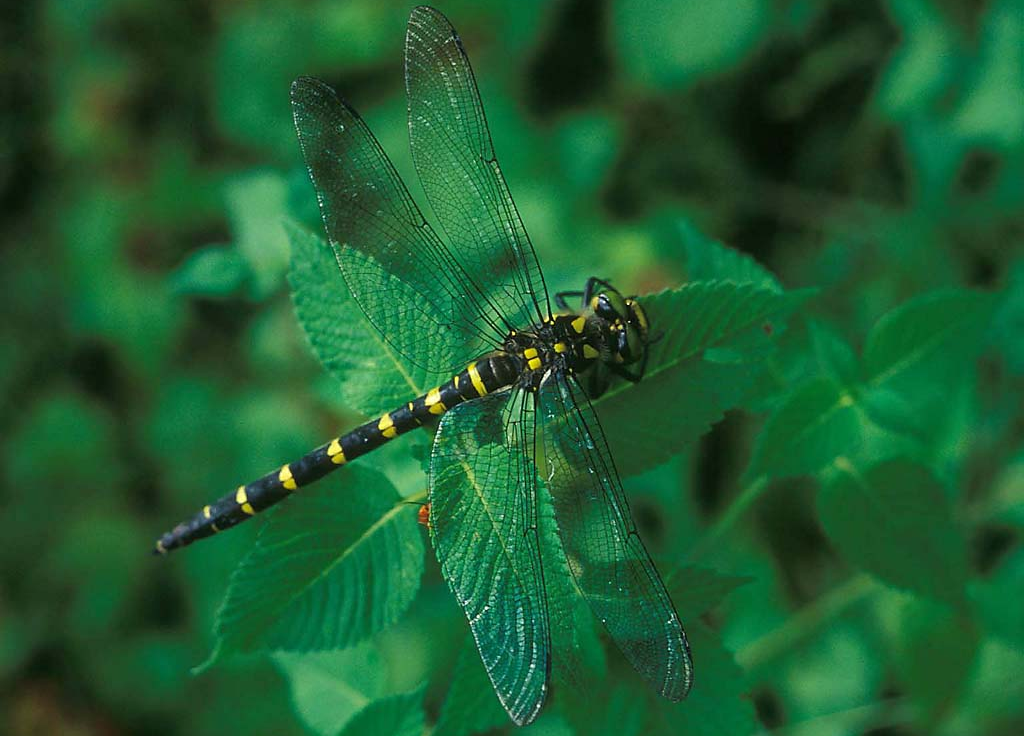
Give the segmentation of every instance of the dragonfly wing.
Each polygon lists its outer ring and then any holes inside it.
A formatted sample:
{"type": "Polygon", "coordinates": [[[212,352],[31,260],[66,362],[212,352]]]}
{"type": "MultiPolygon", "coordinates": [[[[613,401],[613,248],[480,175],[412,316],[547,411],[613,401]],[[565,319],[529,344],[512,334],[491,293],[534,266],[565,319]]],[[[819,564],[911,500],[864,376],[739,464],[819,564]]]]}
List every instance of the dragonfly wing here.
{"type": "Polygon", "coordinates": [[[537,532],[536,469],[531,460],[535,429],[534,396],[515,390],[507,390],[456,406],[442,416],[432,451],[429,486],[432,539],[444,575],[467,618],[484,665],[502,705],[517,724],[523,725],[535,719],[544,701],[550,674],[550,647],[549,626],[537,532]]]}
{"type": "Polygon", "coordinates": [[[692,684],[692,662],[686,636],[671,600],[637,532],[606,441],[593,408],[574,377],[554,373],[540,386],[539,409],[543,422],[545,477],[554,505],[557,527],[568,561],[569,568],[592,609],[631,664],[661,695],[675,701],[685,698],[692,684]]]}
{"type": "Polygon", "coordinates": [[[458,34],[444,16],[434,9],[420,6],[412,11],[407,28],[405,67],[411,149],[417,172],[429,202],[451,243],[457,244],[459,261],[475,290],[485,295],[500,315],[518,327],[542,321],[551,312],[540,266],[496,158],[473,72],[458,34]]]}
{"type": "Polygon", "coordinates": [[[317,194],[327,234],[346,284],[369,321],[380,331],[387,342],[412,363],[444,373],[499,344],[506,333],[504,326],[492,323],[492,309],[483,310],[479,295],[470,292],[460,279],[453,256],[426,221],[384,152],[362,119],[324,83],[309,77],[295,80],[291,92],[294,123],[308,169],[317,194]]]}

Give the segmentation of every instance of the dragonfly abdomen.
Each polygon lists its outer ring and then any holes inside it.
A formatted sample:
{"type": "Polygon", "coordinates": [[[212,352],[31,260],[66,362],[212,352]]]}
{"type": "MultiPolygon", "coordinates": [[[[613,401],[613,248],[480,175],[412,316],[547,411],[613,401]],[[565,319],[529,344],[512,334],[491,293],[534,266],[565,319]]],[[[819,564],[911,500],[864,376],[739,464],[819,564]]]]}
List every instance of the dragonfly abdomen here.
{"type": "Polygon", "coordinates": [[[518,376],[519,371],[515,360],[507,354],[497,353],[472,363],[445,383],[404,405],[331,440],[291,463],[286,464],[208,505],[156,541],[155,553],[163,554],[234,526],[261,512],[348,462],[371,452],[392,439],[434,420],[446,411],[465,401],[475,399],[511,385],[518,376]]]}

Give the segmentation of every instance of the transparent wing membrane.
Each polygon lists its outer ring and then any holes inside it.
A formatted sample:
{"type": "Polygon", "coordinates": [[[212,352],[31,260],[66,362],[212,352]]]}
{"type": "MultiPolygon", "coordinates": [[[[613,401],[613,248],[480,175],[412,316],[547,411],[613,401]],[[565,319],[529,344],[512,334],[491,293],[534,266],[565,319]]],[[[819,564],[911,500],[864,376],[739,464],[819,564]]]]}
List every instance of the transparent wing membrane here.
{"type": "Polygon", "coordinates": [[[518,328],[542,321],[551,312],[540,266],[496,158],[472,69],[456,31],[442,14],[428,7],[418,7],[411,12],[406,39],[406,83],[411,147],[416,170],[432,208],[454,248],[475,293],[482,295],[495,311],[495,316],[518,328]]]}
{"type": "Polygon", "coordinates": [[[445,577],[467,617],[482,660],[501,703],[518,725],[529,723],[536,717],[545,699],[550,668],[549,626],[537,532],[536,469],[532,461],[535,426],[534,396],[515,390],[508,390],[462,404],[443,415],[436,435],[430,469],[430,523],[433,530],[433,543],[445,577]]]}
{"type": "Polygon", "coordinates": [[[594,612],[634,668],[663,696],[675,701],[684,698],[692,685],[692,664],[686,637],[671,600],[635,528],[608,446],[590,402],[572,376],[551,374],[541,387],[538,398],[544,442],[542,473],[552,497],[558,530],[572,575],[594,612]]]}
{"type": "Polygon", "coordinates": [[[361,118],[324,83],[310,78],[299,78],[292,86],[293,117],[304,156],[317,193],[325,228],[345,281],[369,321],[380,331],[386,341],[411,362],[443,374],[500,344],[506,332],[505,325],[494,320],[494,310],[467,289],[457,261],[425,220],[392,165],[361,118]]]}

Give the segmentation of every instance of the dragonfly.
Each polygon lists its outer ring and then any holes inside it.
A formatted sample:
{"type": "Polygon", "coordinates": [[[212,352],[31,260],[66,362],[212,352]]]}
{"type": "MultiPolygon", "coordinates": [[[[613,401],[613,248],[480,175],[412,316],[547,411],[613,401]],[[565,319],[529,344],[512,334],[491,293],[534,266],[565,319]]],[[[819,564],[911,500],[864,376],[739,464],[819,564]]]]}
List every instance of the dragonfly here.
{"type": "Polygon", "coordinates": [[[582,290],[554,294],[554,311],[543,274],[496,157],[475,78],[460,38],[445,16],[430,7],[416,7],[408,22],[404,56],[409,135],[415,169],[446,240],[428,223],[385,153],[358,113],[321,80],[299,77],[290,89],[294,123],[338,269],[366,318],[401,358],[447,379],[427,392],[211,503],[158,539],[155,552],[164,554],[239,524],[340,467],[419,427],[435,428],[428,473],[428,503],[421,513],[445,577],[466,617],[481,658],[501,705],[516,724],[527,725],[538,716],[550,688],[552,649],[545,571],[539,538],[539,494],[548,494],[564,559],[577,588],[627,660],[662,697],[679,702],[692,688],[693,666],[687,638],[668,593],[637,531],[606,439],[591,402],[616,376],[635,383],[643,377],[652,332],[644,307],[600,278],[588,278],[582,290]],[[482,537],[481,524],[494,532],[482,537]]]}

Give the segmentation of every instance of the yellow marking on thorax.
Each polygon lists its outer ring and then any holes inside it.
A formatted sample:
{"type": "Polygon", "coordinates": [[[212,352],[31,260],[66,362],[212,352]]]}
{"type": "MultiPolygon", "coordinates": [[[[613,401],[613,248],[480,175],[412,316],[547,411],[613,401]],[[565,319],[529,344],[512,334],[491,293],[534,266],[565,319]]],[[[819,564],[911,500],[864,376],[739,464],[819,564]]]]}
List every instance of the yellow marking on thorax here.
{"type": "Polygon", "coordinates": [[[293,477],[292,471],[290,469],[289,465],[285,464],[281,469],[278,476],[279,481],[281,482],[284,488],[293,491],[297,489],[297,484],[293,477]]]}
{"type": "Polygon", "coordinates": [[[254,515],[255,511],[251,504],[248,501],[246,491],[244,486],[239,486],[238,490],[237,490],[235,499],[237,504],[239,505],[243,512],[249,515],[254,515]]]}
{"type": "Polygon", "coordinates": [[[484,396],[488,393],[485,385],[478,371],[476,362],[469,364],[467,369],[473,385],[479,396],[484,396]]]}
{"type": "Polygon", "coordinates": [[[570,323],[573,329],[578,333],[582,334],[586,323],[586,319],[584,316],[580,316],[574,320],[570,323]]]}
{"type": "Polygon", "coordinates": [[[588,343],[583,344],[583,354],[584,358],[588,359],[592,359],[596,358],[601,354],[598,350],[588,343]]]}
{"type": "Polygon", "coordinates": [[[560,354],[566,352],[568,349],[567,345],[563,342],[556,342],[554,345],[554,351],[560,354]]]}
{"type": "Polygon", "coordinates": [[[435,387],[428,392],[424,402],[430,413],[437,415],[444,413],[447,409],[441,400],[440,389],[439,387],[435,387]]]}
{"type": "Polygon", "coordinates": [[[344,464],[346,460],[343,449],[340,444],[339,439],[334,439],[327,448],[327,453],[332,462],[337,465],[344,464]]]}
{"type": "Polygon", "coordinates": [[[390,439],[397,436],[397,430],[394,426],[393,420],[390,414],[385,414],[380,419],[378,423],[378,428],[382,433],[385,438],[390,439]]]}
{"type": "Polygon", "coordinates": [[[524,350],[523,356],[528,359],[536,358],[538,355],[538,349],[530,347],[524,350]]]}

